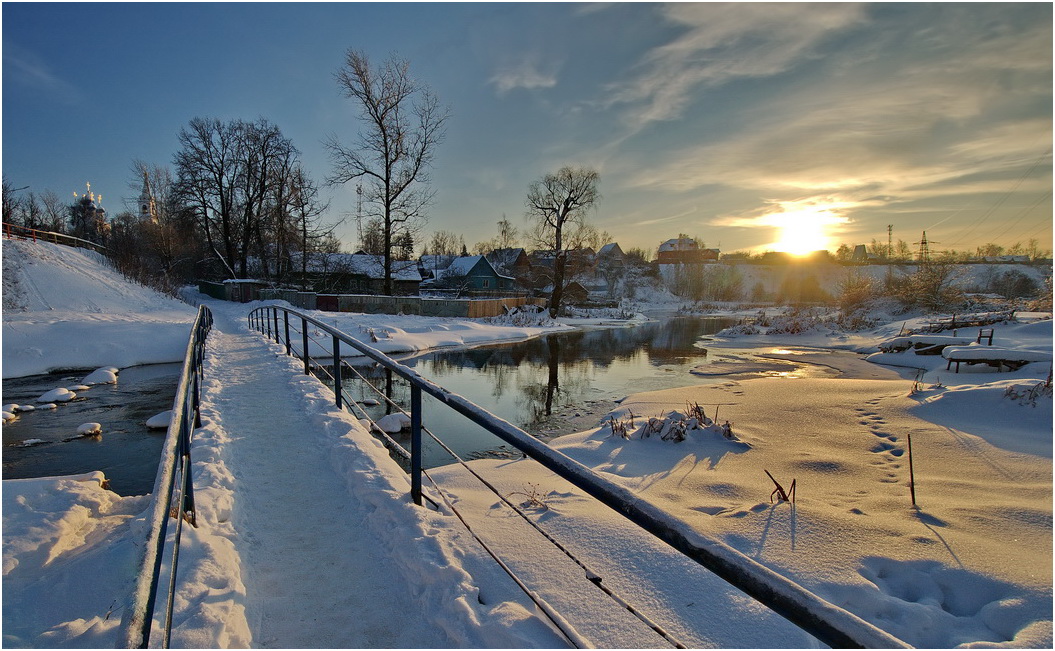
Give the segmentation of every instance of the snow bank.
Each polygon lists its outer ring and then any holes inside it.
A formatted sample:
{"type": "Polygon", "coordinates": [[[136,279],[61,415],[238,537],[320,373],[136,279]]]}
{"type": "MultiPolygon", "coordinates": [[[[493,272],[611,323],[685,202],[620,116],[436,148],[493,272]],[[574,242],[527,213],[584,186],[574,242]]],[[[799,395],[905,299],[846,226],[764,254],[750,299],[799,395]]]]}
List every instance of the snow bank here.
{"type": "MultiPolygon", "coordinates": [[[[709,533],[914,646],[944,648],[965,644],[1051,645],[1051,430],[1051,400],[1034,408],[1002,399],[999,387],[966,387],[913,394],[907,380],[771,379],[741,381],[633,395],[611,414],[616,420],[651,418],[691,404],[720,405],[720,419],[729,419],[740,443],[715,436],[683,440],[613,436],[610,426],[553,440],[552,446],[629,488],[703,532],[709,533]],[[794,479],[797,485],[796,505],[769,501],[774,487],[766,469],[787,489],[794,479]],[[912,509],[908,487],[907,436],[912,434],[918,507],[912,509]]],[[[513,463],[502,472],[517,473],[513,463]]]]}
{"type": "Polygon", "coordinates": [[[3,480],[3,643],[5,647],[64,647],[113,648],[121,615],[119,608],[131,589],[136,558],[142,541],[135,519],[146,508],[148,496],[122,497],[106,489],[102,472],[54,478],[3,480]]]}
{"type": "Polygon", "coordinates": [[[186,304],[130,282],[106,264],[105,260],[95,252],[42,242],[3,240],[3,378],[11,378],[69,369],[95,368],[105,364],[123,367],[143,364],[181,361],[195,310],[186,304]]]}

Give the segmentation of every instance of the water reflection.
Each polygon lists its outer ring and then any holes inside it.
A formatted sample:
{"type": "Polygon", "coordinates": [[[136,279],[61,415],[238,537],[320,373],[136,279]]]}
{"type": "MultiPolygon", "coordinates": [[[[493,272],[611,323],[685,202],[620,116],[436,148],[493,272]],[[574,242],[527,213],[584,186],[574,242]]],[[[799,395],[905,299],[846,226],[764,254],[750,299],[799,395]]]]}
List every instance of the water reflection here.
{"type": "MultiPolygon", "coordinates": [[[[541,438],[592,427],[591,416],[600,417],[620,399],[632,393],[705,382],[705,378],[689,374],[690,369],[707,362],[707,351],[698,345],[700,338],[730,325],[729,319],[681,318],[659,323],[649,323],[629,328],[569,331],[518,343],[428,353],[399,360],[441,386],[463,396],[487,410],[541,438]]],[[[425,426],[436,432],[461,455],[502,454],[499,441],[453,411],[433,404],[426,397],[423,410],[425,426]]],[[[409,404],[409,387],[376,364],[356,365],[355,369],[396,403],[404,407],[409,404]]],[[[343,385],[356,402],[376,398],[369,386],[347,373],[343,385]]],[[[394,410],[384,404],[368,408],[371,417],[378,418],[394,410]]],[[[440,452],[430,464],[448,463],[450,459],[440,452]]],[[[430,466],[429,450],[426,446],[426,464],[430,466]]]]}

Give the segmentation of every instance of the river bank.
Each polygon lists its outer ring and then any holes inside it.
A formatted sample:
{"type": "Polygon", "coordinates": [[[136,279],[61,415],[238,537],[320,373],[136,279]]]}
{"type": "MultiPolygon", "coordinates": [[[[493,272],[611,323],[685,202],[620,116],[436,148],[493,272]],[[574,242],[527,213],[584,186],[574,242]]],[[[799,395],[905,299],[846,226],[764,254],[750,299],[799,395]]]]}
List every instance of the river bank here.
{"type": "MultiPolygon", "coordinates": [[[[763,355],[837,371],[837,377],[796,377],[791,374],[736,374],[732,363],[693,370],[711,376],[716,382],[630,395],[588,428],[552,439],[549,445],[671,514],[915,646],[923,648],[948,648],[963,644],[1050,648],[1052,637],[1052,411],[1050,390],[1028,400],[1024,388],[1043,386],[1050,365],[1034,364],[1012,374],[977,368],[959,373],[947,370],[941,356],[872,355],[891,366],[880,366],[859,354],[795,345],[824,343],[828,334],[717,338],[713,350],[742,349],[751,341],[763,355]],[[735,441],[691,427],[682,443],[634,432],[650,417],[678,418],[692,404],[731,426],[735,441]],[[795,487],[793,503],[774,498],[778,481],[785,492],[795,487]]],[[[473,465],[508,491],[531,495],[550,531],[573,535],[578,519],[592,517],[585,496],[533,462],[480,460],[473,465]]],[[[1051,348],[1051,321],[1039,323],[1004,323],[997,330],[1003,340],[1036,349],[1051,348]]],[[[462,500],[484,509],[493,500],[454,466],[441,471],[462,500]]],[[[618,554],[589,558],[607,582],[634,558],[618,554]]],[[[684,617],[710,617],[691,608],[694,592],[666,606],[684,617]]],[[[595,519],[591,539],[620,535],[595,519]]],[[[747,628],[737,640],[746,646],[767,646],[747,628]]],[[[644,600],[659,586],[644,586],[635,597],[644,600]]],[[[729,623],[717,619],[710,623],[716,631],[729,623]]]]}

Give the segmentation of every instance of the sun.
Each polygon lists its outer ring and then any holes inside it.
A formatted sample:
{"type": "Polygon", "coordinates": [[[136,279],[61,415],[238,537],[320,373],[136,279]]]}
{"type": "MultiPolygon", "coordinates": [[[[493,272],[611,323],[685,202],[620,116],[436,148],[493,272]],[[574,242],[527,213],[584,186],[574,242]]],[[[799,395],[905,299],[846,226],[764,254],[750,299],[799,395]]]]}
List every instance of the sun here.
{"type": "Polygon", "coordinates": [[[766,222],[778,229],[779,235],[773,246],[775,250],[798,256],[804,256],[819,250],[828,249],[832,243],[832,231],[835,226],[846,223],[847,219],[838,213],[837,208],[831,205],[814,204],[803,206],[783,206],[784,210],[767,216],[766,222]]]}
{"type": "Polygon", "coordinates": [[[797,256],[803,256],[827,247],[828,238],[824,231],[824,226],[820,221],[809,216],[787,215],[788,223],[780,227],[780,236],[774,247],[779,251],[785,252],[797,256]]]}

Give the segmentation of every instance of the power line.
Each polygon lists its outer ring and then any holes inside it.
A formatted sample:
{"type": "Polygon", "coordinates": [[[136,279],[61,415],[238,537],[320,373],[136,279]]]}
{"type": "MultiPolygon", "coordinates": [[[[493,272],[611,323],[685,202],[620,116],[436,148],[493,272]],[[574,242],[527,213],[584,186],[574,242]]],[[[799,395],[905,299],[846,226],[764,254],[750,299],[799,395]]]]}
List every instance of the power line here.
{"type": "Polygon", "coordinates": [[[1001,238],[1005,234],[1020,223],[1025,217],[1029,215],[1032,210],[1052,195],[1052,191],[1049,190],[1031,205],[1019,213],[1019,215],[1015,221],[1002,230],[1000,233],[995,236],[990,235],[987,239],[990,241],[995,242],[1001,238]]]}
{"type": "Polygon", "coordinates": [[[1017,180],[1014,185],[997,200],[974,224],[969,227],[967,231],[957,236],[950,246],[959,244],[991,216],[1017,190],[1029,175],[1033,172],[1043,159],[1050,155],[1052,150],[1049,148],[1034,161],[1031,165],[1017,180]]]}

